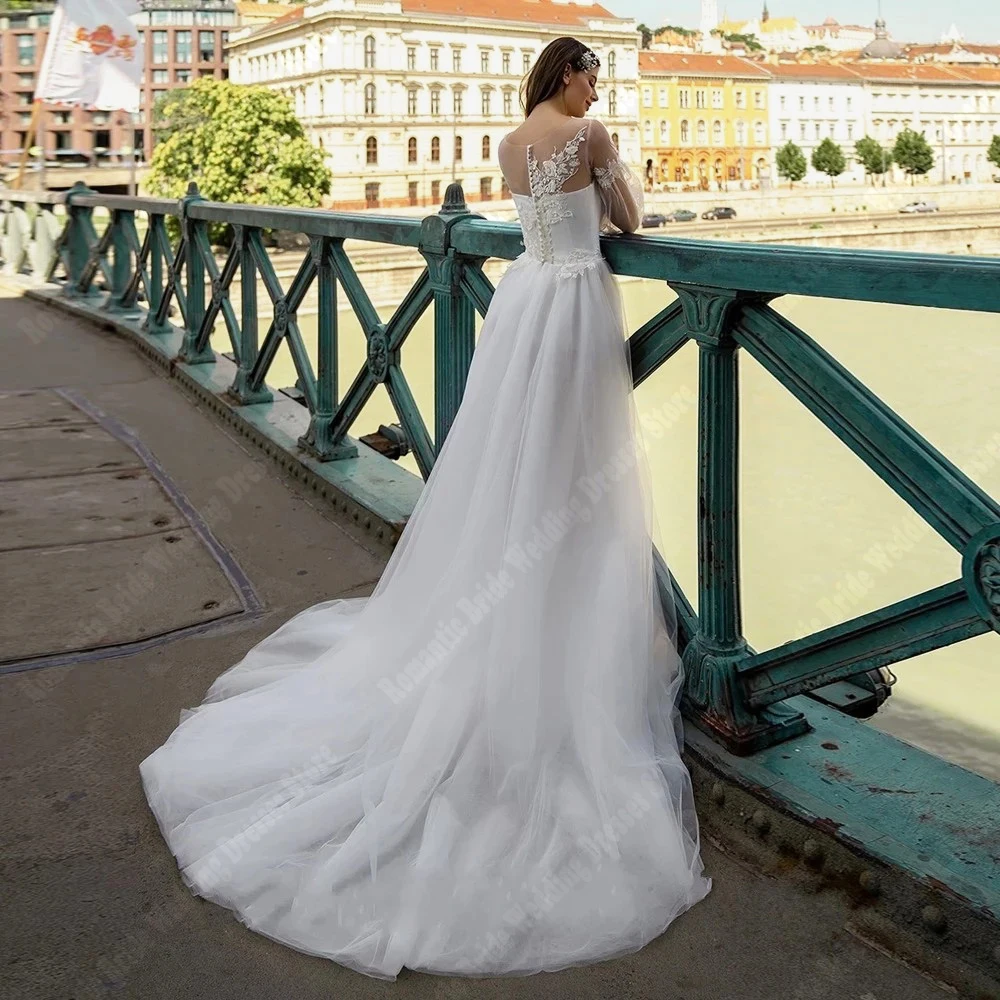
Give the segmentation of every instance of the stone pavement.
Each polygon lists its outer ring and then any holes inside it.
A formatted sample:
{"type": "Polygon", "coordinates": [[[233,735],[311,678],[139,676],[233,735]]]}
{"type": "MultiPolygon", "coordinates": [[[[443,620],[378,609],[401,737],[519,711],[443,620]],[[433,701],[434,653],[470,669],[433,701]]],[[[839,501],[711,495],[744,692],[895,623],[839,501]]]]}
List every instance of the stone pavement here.
{"type": "Polygon", "coordinates": [[[638,954],[587,968],[522,978],[448,979],[404,972],[395,984],[373,980],[323,960],[304,956],[246,930],[228,911],[189,896],[144,802],[138,763],[167,737],[183,708],[197,703],[214,677],[295,612],[320,600],[371,592],[386,554],[366,550],[311,498],[115,336],[30,303],[8,287],[0,302],[0,563],[3,624],[0,657],[3,918],[0,922],[0,997],[10,1000],[89,1000],[95,998],[250,1000],[385,998],[660,998],[671,1000],[928,1000],[945,995],[936,985],[859,941],[844,929],[848,913],[841,896],[806,893],[779,878],[765,878],[706,842],[703,855],[715,886],[709,897],[638,954]]]}

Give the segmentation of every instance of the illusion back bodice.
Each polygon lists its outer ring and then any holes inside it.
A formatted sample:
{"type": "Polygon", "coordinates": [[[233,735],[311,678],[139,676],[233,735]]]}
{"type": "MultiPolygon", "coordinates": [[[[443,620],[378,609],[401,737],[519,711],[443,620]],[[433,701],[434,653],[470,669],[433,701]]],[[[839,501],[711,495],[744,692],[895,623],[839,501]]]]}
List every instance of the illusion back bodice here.
{"type": "Polygon", "coordinates": [[[500,165],[513,196],[522,227],[526,257],[543,263],[559,265],[561,273],[574,273],[600,262],[600,231],[615,228],[631,233],[638,227],[642,209],[642,192],[637,180],[619,158],[617,148],[603,125],[593,120],[568,119],[537,141],[524,145],[505,138],[499,148],[500,165]]]}

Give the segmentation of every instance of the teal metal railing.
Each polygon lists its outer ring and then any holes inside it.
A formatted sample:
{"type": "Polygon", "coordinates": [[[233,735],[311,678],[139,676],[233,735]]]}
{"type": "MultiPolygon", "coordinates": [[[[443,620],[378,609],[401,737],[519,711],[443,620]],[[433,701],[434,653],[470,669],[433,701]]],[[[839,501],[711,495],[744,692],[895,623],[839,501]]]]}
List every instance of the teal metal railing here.
{"type": "MultiPolygon", "coordinates": [[[[628,340],[635,383],[640,384],[691,340],[699,350],[698,615],[674,583],[686,677],[684,709],[692,721],[734,752],[746,754],[806,731],[807,719],[784,704],[789,698],[988,631],[1000,631],[1000,506],[803,331],[770,307],[773,299],[788,294],[1000,313],[1000,261],[982,258],[711,243],[657,237],[605,237],[602,248],[615,273],[664,281],[678,295],[628,340]],[[741,349],[754,358],[957,550],[962,571],[955,581],[760,653],[749,646],[742,632],[738,489],[738,360],[741,349]]],[[[282,342],[288,345],[311,421],[298,445],[317,460],[333,462],[358,455],[358,444],[348,433],[377,386],[385,386],[425,479],[461,401],[474,348],[475,312],[485,316],[494,289],[482,269],[487,257],[513,259],[523,250],[518,226],[487,221],[467,212],[460,186],[451,185],[441,212],[423,220],[211,203],[193,187],[182,201],[99,196],[79,186],[64,196],[5,194],[3,256],[6,271],[61,281],[65,295],[93,300],[96,280],[106,287],[100,306],[110,313],[133,310],[144,296],[142,327],[149,336],[175,331],[168,314],[175,303],[184,333],[178,359],[192,366],[217,363],[209,338],[221,313],[237,369],[229,394],[235,407],[271,400],[265,377],[282,342]],[[343,248],[349,238],[417,248],[427,264],[388,322],[382,322],[343,248]],[[435,405],[433,438],[424,424],[401,366],[401,347],[420,316],[434,305],[435,405]],[[367,339],[367,361],[341,396],[337,356],[338,290],[345,295],[367,339]],[[310,248],[287,288],[282,288],[263,243],[264,230],[290,230],[308,236],[310,248]],[[295,314],[314,283],[319,301],[317,369],[314,373],[295,314]],[[221,269],[209,245],[208,226],[229,225],[233,241],[221,269]],[[266,334],[258,342],[259,287],[265,290],[266,334]],[[96,207],[111,213],[100,236],[92,217],[96,207]],[[228,297],[238,272],[241,291],[238,311],[228,297]],[[138,238],[136,213],[146,216],[145,236],[138,238]],[[175,246],[170,237],[171,217],[181,233],[175,246]],[[64,201],[64,224],[55,216],[64,201]]],[[[660,561],[661,587],[669,580],[660,561]]]]}

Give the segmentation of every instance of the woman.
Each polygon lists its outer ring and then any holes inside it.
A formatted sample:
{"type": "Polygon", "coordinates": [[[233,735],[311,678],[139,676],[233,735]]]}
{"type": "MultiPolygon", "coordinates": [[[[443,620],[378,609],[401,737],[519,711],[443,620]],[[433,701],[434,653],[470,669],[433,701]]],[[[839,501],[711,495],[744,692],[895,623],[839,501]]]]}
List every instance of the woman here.
{"type": "Polygon", "coordinates": [[[371,598],[329,601],[298,614],[215,682],[206,699],[140,767],[147,797],[191,891],[233,909],[249,928],[376,977],[393,979],[402,968],[458,975],[524,974],[586,963],[638,950],[706,893],[688,773],[680,760],[676,706],[681,667],[673,644],[673,612],[658,599],[653,571],[651,506],[640,457],[618,291],[598,248],[602,219],[629,233],[641,219],[641,193],[603,125],[584,116],[597,97],[598,58],[579,41],[562,37],[545,48],[525,84],[526,120],[499,145],[500,163],[521,217],[526,250],[500,281],[481,332],[460,409],[410,520],[371,598]]]}

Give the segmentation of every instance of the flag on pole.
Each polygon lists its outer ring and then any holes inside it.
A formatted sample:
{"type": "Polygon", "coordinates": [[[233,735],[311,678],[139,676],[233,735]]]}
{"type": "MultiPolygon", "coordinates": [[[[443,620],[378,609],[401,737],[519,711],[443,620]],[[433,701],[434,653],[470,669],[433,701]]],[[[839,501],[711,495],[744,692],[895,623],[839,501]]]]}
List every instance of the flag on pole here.
{"type": "Polygon", "coordinates": [[[144,43],[140,32],[129,16],[141,13],[137,0],[60,0],[54,12],[35,92],[35,100],[57,103],[79,104],[102,110],[121,110],[136,113],[140,108],[140,89],[145,63],[144,43]]]}

